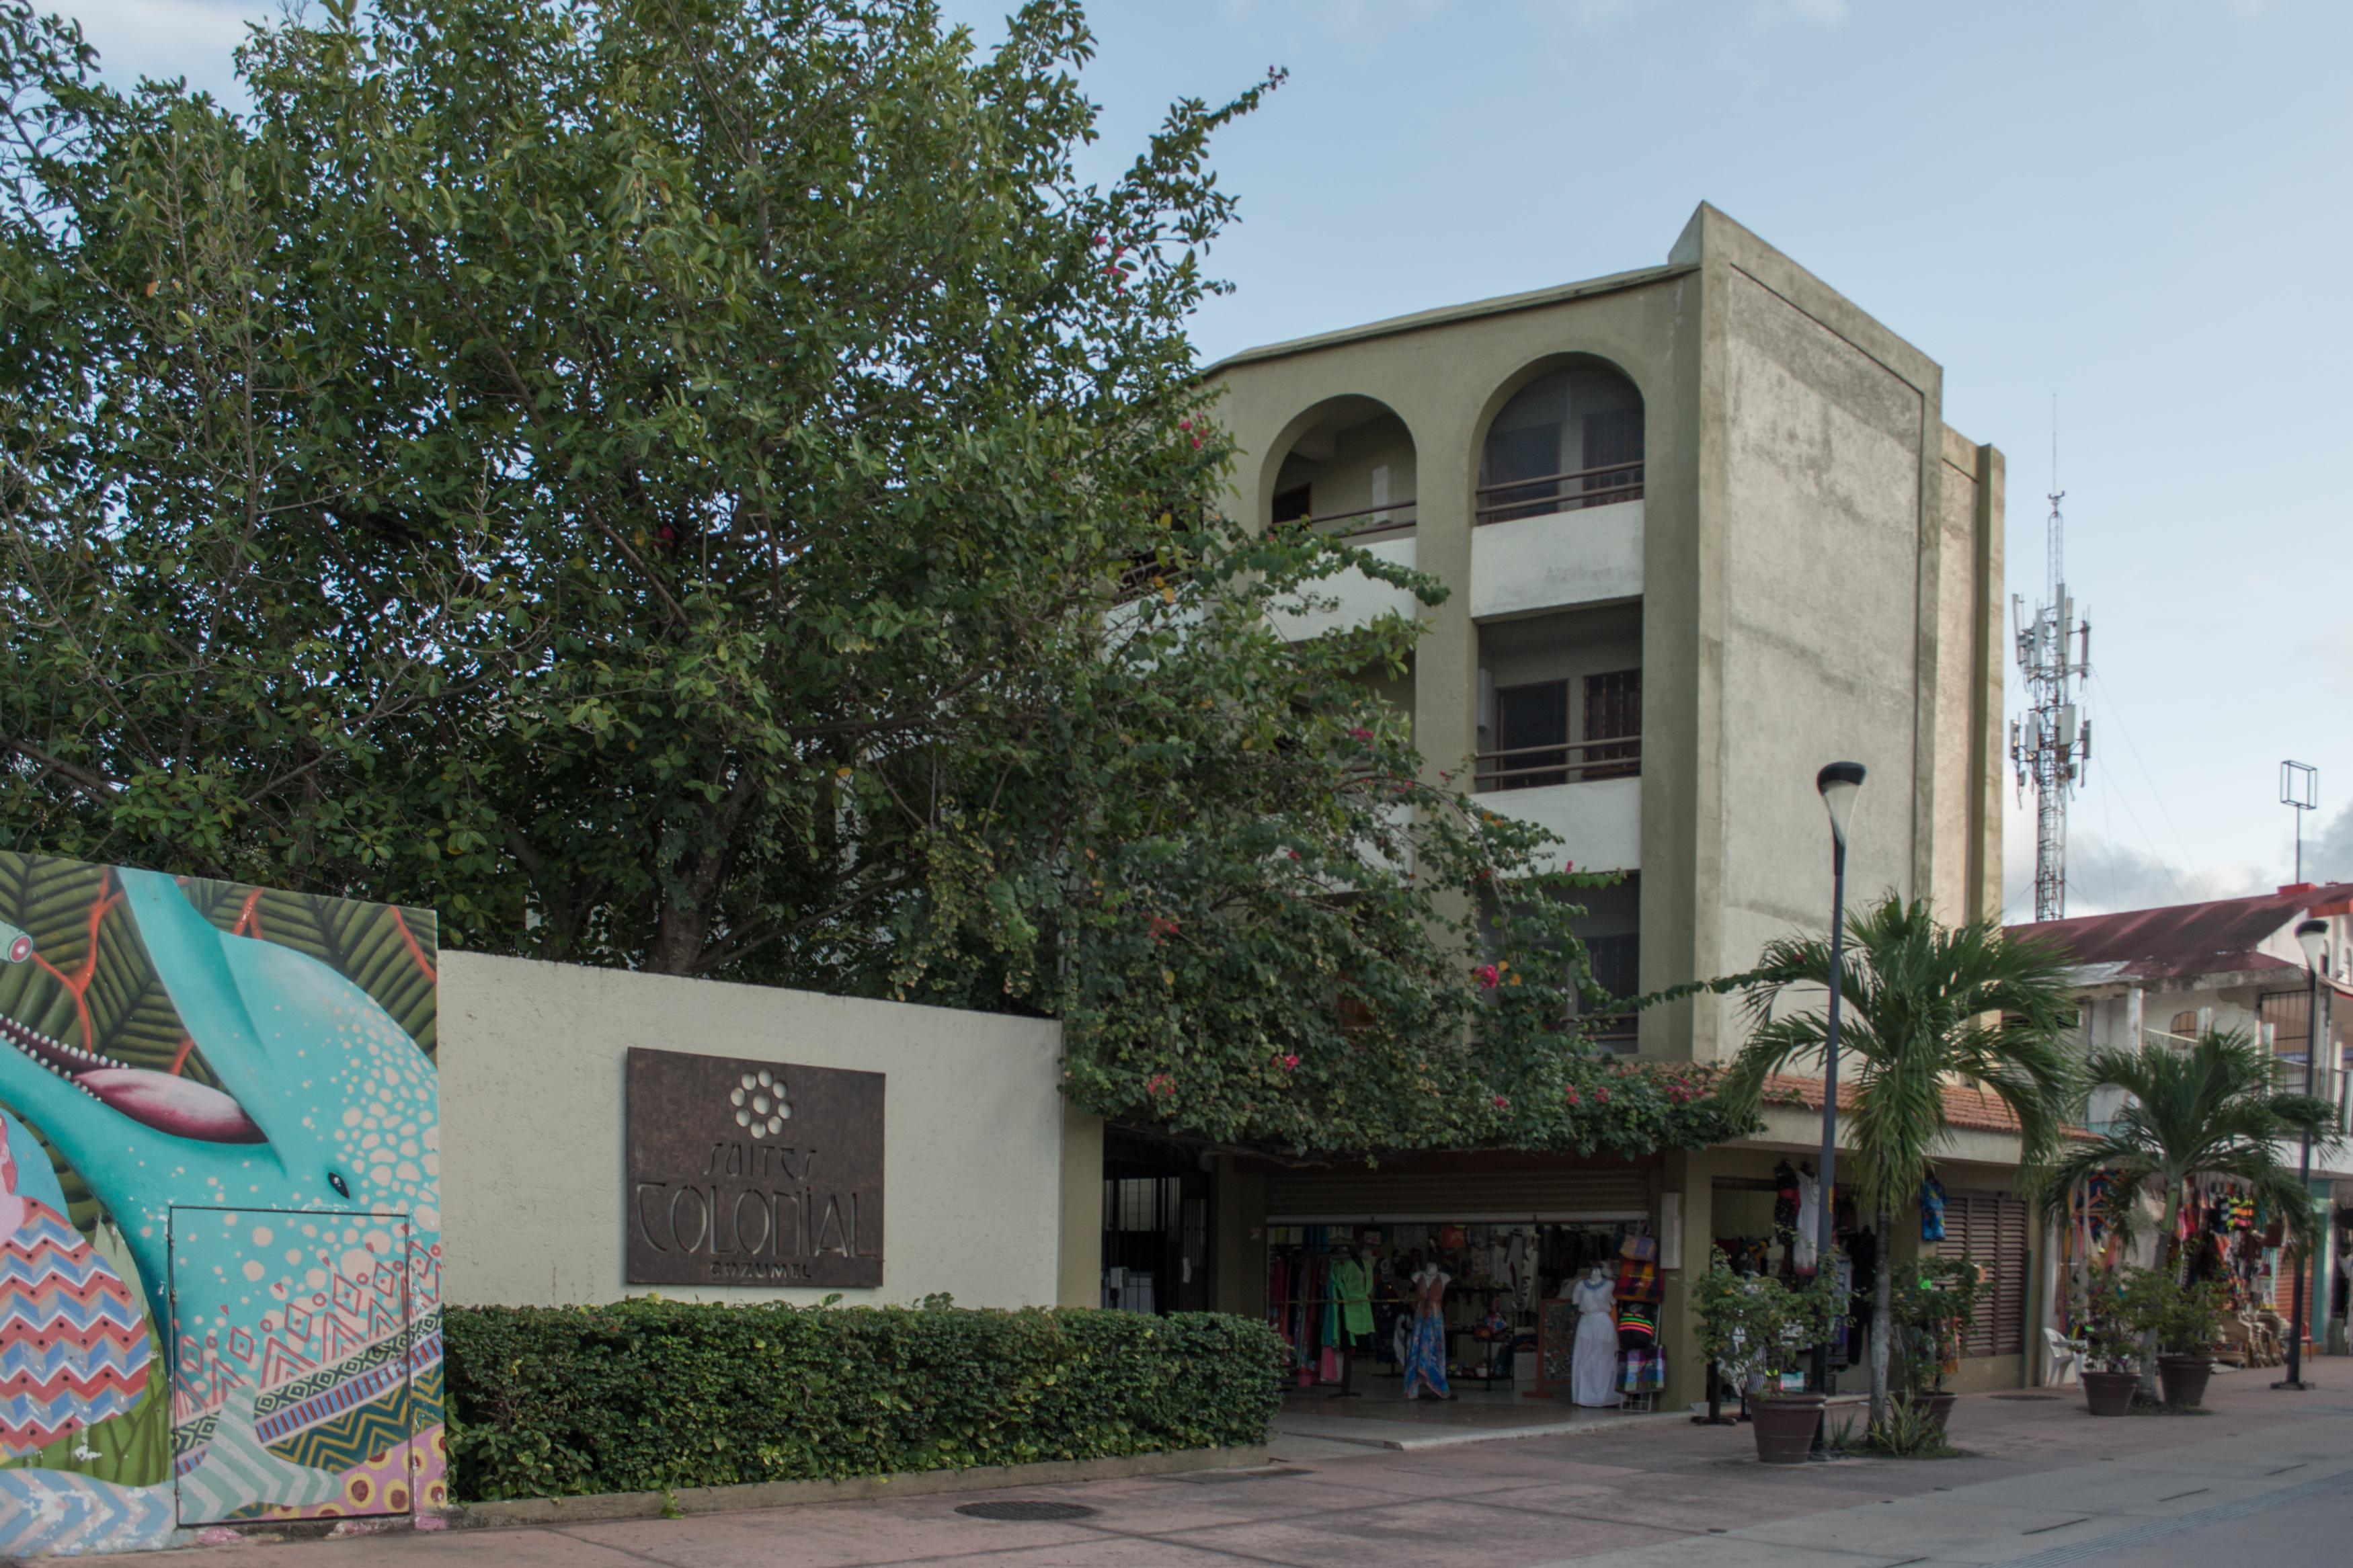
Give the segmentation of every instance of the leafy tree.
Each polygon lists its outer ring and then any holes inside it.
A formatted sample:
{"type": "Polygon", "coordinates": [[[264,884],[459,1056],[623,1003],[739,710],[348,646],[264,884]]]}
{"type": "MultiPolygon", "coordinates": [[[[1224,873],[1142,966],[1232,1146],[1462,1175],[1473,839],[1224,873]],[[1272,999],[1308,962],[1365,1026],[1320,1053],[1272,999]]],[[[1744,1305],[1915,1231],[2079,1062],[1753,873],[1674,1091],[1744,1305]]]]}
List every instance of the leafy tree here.
{"type": "Polygon", "coordinates": [[[1031,0],[987,55],[920,0],[353,0],[255,30],[239,57],[249,113],[164,85],[106,89],[76,28],[4,0],[0,64],[12,137],[0,154],[0,546],[9,562],[0,718],[0,837],[18,847],[436,907],[446,945],[1062,1016],[1076,1100],[1211,1138],[1353,1150],[1511,1140],[1575,1149],[1705,1142],[1723,1121],[1688,1084],[1604,1072],[1574,1022],[1593,992],[1570,923],[1582,878],[1552,871],[1542,833],[1485,814],[1424,759],[1360,678],[1405,667],[1414,630],[1404,619],[1291,644],[1271,618],[1352,567],[1436,598],[1437,585],[1306,531],[1260,537],[1220,513],[1228,447],[1209,423],[1185,321],[1210,289],[1200,257],[1235,210],[1206,163],[1209,139],[1280,79],[1219,106],[1185,100],[1116,183],[1082,183],[1072,160],[1096,130],[1076,77],[1093,44],[1071,0],[1031,0]]]}
{"type": "MultiPolygon", "coordinates": [[[[1894,1215],[1913,1201],[1948,1129],[1943,1091],[1949,1082],[1973,1085],[1999,1098],[2018,1123],[2023,1162],[2040,1162],[2056,1147],[2077,1082],[2062,1035],[2073,1020],[2069,960],[2041,943],[2010,940],[1993,921],[1947,927],[1935,921],[1926,903],[1890,895],[1849,917],[1841,973],[1841,1073],[1854,1088],[1852,1110],[1843,1114],[1854,1181],[1883,1241],[1874,1283],[1871,1352],[1871,1423],[1886,1417],[1891,1309],[1888,1254],[1894,1215]]],[[[1828,1020],[1821,1010],[1783,1010],[1799,986],[1828,991],[1831,950],[1827,937],[1769,942],[1752,972],[1715,984],[1741,987],[1752,1031],[1728,1071],[1723,1094],[1735,1110],[1760,1104],[1771,1077],[1798,1062],[1824,1060],[1828,1020]]]]}
{"type": "MultiPolygon", "coordinates": [[[[2279,1149],[2306,1133],[2326,1137],[2336,1110],[2326,1100],[2278,1090],[2273,1058],[2242,1032],[2209,1030],[2183,1050],[2102,1048],[2088,1055],[2083,1070],[2090,1085],[2122,1089],[2126,1096],[2110,1121],[2055,1152],[2040,1172],[2038,1184],[2047,1211],[2063,1215],[2080,1186],[2102,1173],[2108,1182],[2105,1217],[2126,1236],[2135,1234],[2143,1201],[2155,1201],[2163,1210],[2156,1272],[2170,1280],[2179,1272],[2179,1223],[2187,1186],[2191,1180],[2217,1176],[2242,1184],[2265,1209],[2284,1215],[2298,1249],[2306,1254],[2318,1236],[2314,1205],[2279,1149]]],[[[2150,1328],[2140,1362],[2144,1391],[2155,1397],[2155,1330],[2150,1328]]]]}

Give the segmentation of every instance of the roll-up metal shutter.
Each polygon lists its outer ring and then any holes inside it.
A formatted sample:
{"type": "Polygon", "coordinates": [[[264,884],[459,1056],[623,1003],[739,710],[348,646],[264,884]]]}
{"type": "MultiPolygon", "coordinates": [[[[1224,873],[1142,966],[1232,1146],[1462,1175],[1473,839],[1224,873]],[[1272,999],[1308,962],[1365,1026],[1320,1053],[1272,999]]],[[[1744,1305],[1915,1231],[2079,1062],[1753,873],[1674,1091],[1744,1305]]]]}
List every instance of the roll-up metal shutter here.
{"type": "Polygon", "coordinates": [[[1630,1170],[1424,1173],[1370,1172],[1293,1172],[1269,1175],[1265,1185],[1269,1220],[1340,1223],[1418,1220],[1446,1221],[1504,1220],[1539,1216],[1609,1216],[1646,1215],[1651,1207],[1648,1173],[1630,1170]]]}

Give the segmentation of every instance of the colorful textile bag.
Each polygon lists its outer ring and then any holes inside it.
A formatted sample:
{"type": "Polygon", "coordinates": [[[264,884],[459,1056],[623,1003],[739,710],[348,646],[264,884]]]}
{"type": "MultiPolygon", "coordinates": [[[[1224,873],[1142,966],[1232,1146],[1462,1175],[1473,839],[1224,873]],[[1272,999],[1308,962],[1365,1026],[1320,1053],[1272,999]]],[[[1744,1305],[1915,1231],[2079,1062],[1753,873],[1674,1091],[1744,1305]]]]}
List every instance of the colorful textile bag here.
{"type": "Polygon", "coordinates": [[[1640,1261],[1629,1258],[1621,1261],[1615,1290],[1616,1298],[1621,1301],[1656,1301],[1662,1296],[1662,1285],[1658,1266],[1654,1261],[1640,1261]]]}

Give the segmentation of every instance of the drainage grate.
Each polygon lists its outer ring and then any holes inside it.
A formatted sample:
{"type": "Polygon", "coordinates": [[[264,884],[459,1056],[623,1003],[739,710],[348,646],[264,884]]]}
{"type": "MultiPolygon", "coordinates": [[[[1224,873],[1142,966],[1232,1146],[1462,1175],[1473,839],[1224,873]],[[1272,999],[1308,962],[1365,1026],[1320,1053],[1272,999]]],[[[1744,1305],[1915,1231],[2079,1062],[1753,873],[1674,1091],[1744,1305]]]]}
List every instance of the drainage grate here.
{"type": "Polygon", "coordinates": [[[1000,1521],[1037,1522],[1076,1520],[1094,1515],[1099,1510],[1088,1506],[1063,1502],[1028,1500],[999,1500],[971,1503],[958,1507],[955,1511],[961,1515],[1000,1521]]]}
{"type": "Polygon", "coordinates": [[[1992,1399],[2013,1401],[2059,1401],[2065,1396],[2049,1394],[2031,1393],[1998,1393],[1990,1395],[1992,1399]]]}

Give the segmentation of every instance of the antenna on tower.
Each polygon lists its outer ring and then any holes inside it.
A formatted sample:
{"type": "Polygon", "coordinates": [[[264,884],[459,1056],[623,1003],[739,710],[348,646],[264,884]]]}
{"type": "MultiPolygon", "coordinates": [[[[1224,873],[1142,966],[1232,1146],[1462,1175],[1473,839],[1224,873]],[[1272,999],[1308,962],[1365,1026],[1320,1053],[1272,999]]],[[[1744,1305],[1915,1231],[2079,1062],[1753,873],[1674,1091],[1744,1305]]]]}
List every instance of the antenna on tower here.
{"type": "Polygon", "coordinates": [[[2031,785],[2038,797],[2034,917],[2040,921],[2063,918],[2065,907],[2065,840],[2067,803],[2091,755],[2091,724],[2078,717],[2073,683],[2089,674],[2089,626],[2076,617],[2063,575],[2063,492],[2057,484],[2056,396],[2054,393],[2051,508],[2046,525],[2047,556],[2046,596],[2029,621],[2021,595],[2013,595],[2013,625],[2017,656],[2030,695],[2027,713],[2011,723],[2010,752],[2021,795],[2031,785]]]}

